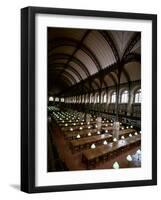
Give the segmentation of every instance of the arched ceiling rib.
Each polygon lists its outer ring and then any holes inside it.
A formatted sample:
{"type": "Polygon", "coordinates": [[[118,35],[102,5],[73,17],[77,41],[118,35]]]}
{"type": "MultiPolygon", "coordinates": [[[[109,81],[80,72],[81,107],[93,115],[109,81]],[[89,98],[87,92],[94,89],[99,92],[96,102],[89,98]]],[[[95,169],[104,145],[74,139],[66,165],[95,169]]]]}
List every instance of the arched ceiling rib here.
{"type": "MultiPolygon", "coordinates": [[[[58,62],[56,61],[61,59],[63,63],[66,63],[67,61],[70,57],[70,55],[63,53],[59,54],[55,54],[52,56],[52,60],[50,61],[49,62],[49,66],[55,63],[55,61],[58,62]],[[63,61],[64,60],[66,61],[63,61]]],[[[70,61],[69,64],[70,66],[70,63],[76,63],[77,64],[72,67],[76,66],[78,67],[79,65],[79,69],[80,67],[82,71],[83,70],[86,75],[86,77],[90,76],[90,73],[88,69],[83,63],[81,60],[75,57],[73,57],[71,62],[70,61]]],[[[71,64],[71,65],[72,66],[74,64],[71,64]]]]}
{"type": "Polygon", "coordinates": [[[121,59],[129,42],[131,39],[131,38],[134,34],[134,32],[126,31],[110,31],[109,33],[111,37],[112,38],[116,48],[119,55],[120,60],[121,59]]]}
{"type": "Polygon", "coordinates": [[[93,53],[98,56],[97,57],[99,61],[102,68],[104,68],[116,62],[116,60],[112,50],[110,46],[104,37],[97,31],[91,31],[89,35],[87,36],[83,43],[87,45],[89,49],[92,49],[93,53]]]}
{"type": "Polygon", "coordinates": [[[98,72],[98,68],[97,67],[91,58],[85,53],[81,50],[80,50],[76,53],[75,57],[80,60],[81,60],[84,65],[89,67],[88,68],[88,69],[90,73],[90,75],[92,75],[98,72]]]}
{"type": "MultiPolygon", "coordinates": [[[[79,79],[79,80],[83,80],[81,73],[78,72],[80,71],[78,71],[74,68],[72,66],[68,65],[68,70],[66,71],[70,71],[74,73],[79,79]]],[[[53,67],[51,67],[49,68],[49,72],[56,69],[57,68],[59,68],[63,69],[63,67],[62,63],[54,63],[53,67]]]]}
{"type": "Polygon", "coordinates": [[[132,81],[141,80],[141,70],[140,63],[138,62],[130,62],[126,64],[125,63],[124,68],[128,73],[130,77],[131,82],[132,81]]]}
{"type": "MultiPolygon", "coordinates": [[[[77,82],[75,78],[70,72],[66,71],[61,75],[64,76],[70,80],[71,80],[72,85],[73,84],[76,84],[77,82]]],[[[57,76],[62,69],[60,68],[56,68],[54,72],[55,73],[54,76],[57,76]]]]}
{"type": "Polygon", "coordinates": [[[137,32],[123,31],[90,30],[79,29],[60,28],[49,28],[48,31],[48,80],[49,88],[53,87],[59,82],[59,89],[66,92],[68,89],[72,95],[72,91],[79,93],[79,89],[87,92],[96,89],[113,86],[117,84],[118,80],[117,75],[115,71],[120,65],[120,63],[124,63],[123,64],[121,75],[121,83],[128,82],[135,79],[139,79],[139,73],[141,73],[140,66],[133,63],[141,63],[141,33],[137,32]],[[134,78],[132,72],[132,66],[135,66],[134,73],[134,78]],[[83,84],[82,88],[79,83],[83,84]]]}
{"type": "Polygon", "coordinates": [[[66,44],[61,45],[63,44],[59,45],[61,46],[57,46],[51,49],[53,50],[49,51],[49,56],[53,56],[51,55],[56,52],[58,55],[60,53],[61,55],[62,52],[66,54],[70,55],[74,52],[75,48],[75,46],[73,46],[66,44]]]}
{"type": "Polygon", "coordinates": [[[86,79],[88,77],[89,71],[88,73],[84,70],[83,70],[81,66],[80,68],[80,65],[73,61],[72,61],[68,64],[71,66],[76,69],[79,74],[81,74],[82,78],[82,79],[86,79]]]}
{"type": "Polygon", "coordinates": [[[89,35],[90,31],[91,30],[86,30],[81,39],[77,45],[74,51],[70,56],[67,62],[67,63],[64,64],[64,69],[61,70],[61,71],[56,78],[55,83],[57,79],[63,72],[64,72],[64,70],[67,66],[70,61],[72,61],[73,57],[75,57],[76,54],[77,56],[78,51],[79,51],[82,44],[86,37],[89,35]]]}
{"type": "MultiPolygon", "coordinates": [[[[49,56],[53,56],[51,55],[55,52],[57,52],[57,48],[62,48],[63,46],[66,47],[73,47],[69,49],[73,53],[74,51],[74,47],[77,47],[77,44],[80,42],[77,40],[75,40],[71,38],[55,38],[56,42],[53,41],[54,45],[53,43],[52,49],[49,52],[49,56]]],[[[81,50],[89,56],[95,64],[98,70],[102,69],[101,68],[101,65],[98,59],[94,53],[93,53],[92,49],[88,48],[85,44],[82,43],[79,49],[81,50]]],[[[66,51],[67,55],[69,50],[68,51],[67,49],[66,51]]]]}
{"type": "Polygon", "coordinates": [[[124,53],[123,57],[127,56],[131,51],[137,43],[141,38],[141,33],[140,32],[136,32],[136,34],[135,32],[130,40],[129,39],[128,45],[127,45],[125,50],[124,53]]]}
{"type": "Polygon", "coordinates": [[[107,86],[112,86],[116,85],[115,78],[114,80],[113,75],[109,74],[107,74],[107,76],[106,74],[104,78],[105,82],[109,85],[107,86]]]}
{"type": "Polygon", "coordinates": [[[137,54],[141,54],[141,40],[138,40],[137,42],[133,47],[130,52],[137,53],[137,54]]]}

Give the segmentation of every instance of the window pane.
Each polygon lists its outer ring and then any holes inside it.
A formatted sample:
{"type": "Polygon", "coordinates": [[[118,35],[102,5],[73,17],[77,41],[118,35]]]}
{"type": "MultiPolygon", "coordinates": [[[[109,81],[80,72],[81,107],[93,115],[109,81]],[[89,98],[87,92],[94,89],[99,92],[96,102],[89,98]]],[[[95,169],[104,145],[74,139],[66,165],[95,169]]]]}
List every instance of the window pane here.
{"type": "Polygon", "coordinates": [[[127,90],[123,92],[121,96],[121,103],[128,103],[128,91],[127,90]]]}
{"type": "Polygon", "coordinates": [[[111,98],[111,103],[115,103],[116,101],[116,92],[113,92],[111,98]]]}
{"type": "Polygon", "coordinates": [[[140,89],[136,91],[134,101],[136,103],[141,103],[141,89],[140,89]]]}

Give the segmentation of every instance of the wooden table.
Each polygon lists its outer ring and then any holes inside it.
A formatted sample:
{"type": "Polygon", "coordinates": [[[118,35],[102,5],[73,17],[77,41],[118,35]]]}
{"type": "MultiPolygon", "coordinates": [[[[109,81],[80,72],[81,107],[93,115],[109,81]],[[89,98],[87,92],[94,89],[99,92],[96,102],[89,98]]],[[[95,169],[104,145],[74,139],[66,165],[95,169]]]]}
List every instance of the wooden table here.
{"type": "Polygon", "coordinates": [[[123,140],[119,140],[116,142],[111,143],[106,145],[102,145],[95,148],[96,149],[91,149],[83,151],[82,156],[82,160],[85,164],[86,163],[88,169],[91,165],[95,165],[98,161],[108,159],[112,156],[118,155],[118,153],[123,152],[120,150],[126,149],[124,148],[131,147],[133,145],[139,145],[141,141],[141,135],[136,135],[138,136],[129,137],[123,140]]]}
{"type": "Polygon", "coordinates": [[[86,129],[77,131],[74,131],[70,132],[72,131],[65,132],[63,133],[65,138],[65,139],[70,140],[78,139],[77,138],[78,133],[80,136],[80,138],[86,137],[90,137],[97,134],[97,129],[92,129],[94,128],[90,129],[86,129]],[[91,134],[91,136],[88,136],[89,131],[91,134]]]}
{"type": "Polygon", "coordinates": [[[72,140],[70,143],[70,147],[73,153],[74,152],[77,150],[80,150],[84,148],[89,148],[93,143],[98,144],[98,143],[102,143],[102,141],[107,140],[111,138],[112,140],[112,135],[110,134],[99,134],[101,135],[90,136],[92,137],[87,137],[80,139],[72,140]]]}
{"type": "MultiPolygon", "coordinates": [[[[102,144],[102,141],[107,140],[107,142],[111,142],[113,139],[113,137],[111,133],[106,133],[104,134],[99,134],[101,135],[96,134],[95,136],[86,137],[78,139],[72,140],[70,143],[70,147],[73,153],[74,152],[80,150],[82,150],[84,148],[90,148],[91,144],[98,144],[96,145],[102,144]]],[[[119,138],[120,140],[121,136],[127,137],[129,134],[135,132],[135,129],[124,129],[126,130],[121,130],[119,133],[119,138]]],[[[78,132],[77,134],[79,134],[78,132]]]]}
{"type": "Polygon", "coordinates": [[[106,127],[106,129],[103,129],[99,130],[95,128],[87,129],[80,130],[70,131],[65,131],[63,132],[65,139],[72,140],[76,139],[76,138],[78,134],[82,137],[81,138],[85,137],[89,137],[88,134],[90,132],[92,136],[95,135],[97,135],[97,131],[100,131],[101,133],[105,133],[105,130],[108,130],[108,133],[112,134],[112,130],[114,130],[110,127],[106,127]]]}

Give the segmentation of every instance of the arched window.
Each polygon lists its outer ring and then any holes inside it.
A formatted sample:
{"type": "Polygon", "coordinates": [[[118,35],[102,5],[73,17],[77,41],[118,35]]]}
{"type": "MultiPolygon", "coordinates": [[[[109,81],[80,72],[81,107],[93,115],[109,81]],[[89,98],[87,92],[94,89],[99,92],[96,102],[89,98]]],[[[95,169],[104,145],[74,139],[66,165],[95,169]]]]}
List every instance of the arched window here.
{"type": "Polygon", "coordinates": [[[90,103],[94,103],[94,95],[92,93],[90,96],[90,103]]]}
{"type": "Polygon", "coordinates": [[[79,103],[81,103],[81,94],[79,97],[79,103]]]}
{"type": "Polygon", "coordinates": [[[59,100],[62,102],[64,102],[64,98],[63,97],[59,100]]]}
{"type": "Polygon", "coordinates": [[[89,97],[87,93],[86,95],[86,99],[85,103],[89,103],[89,97]]]}
{"type": "Polygon", "coordinates": [[[99,102],[99,95],[97,95],[97,100],[96,98],[98,104],[99,102]]]}
{"type": "Polygon", "coordinates": [[[106,103],[107,101],[107,94],[105,92],[103,95],[102,103],[106,103]]]}
{"type": "Polygon", "coordinates": [[[134,99],[134,103],[141,103],[141,89],[138,89],[135,93],[134,99]]]}
{"type": "Polygon", "coordinates": [[[121,103],[128,103],[129,94],[127,90],[123,91],[123,93],[121,95],[121,103]]]}
{"type": "Polygon", "coordinates": [[[84,103],[85,98],[84,97],[86,96],[82,95],[82,103],[84,103]]]}
{"type": "Polygon", "coordinates": [[[49,98],[50,103],[51,102],[55,100],[54,99],[51,95],[49,98]]]}
{"type": "Polygon", "coordinates": [[[55,99],[55,102],[58,102],[59,100],[59,98],[57,96],[55,99]]]}
{"type": "Polygon", "coordinates": [[[111,96],[111,103],[115,103],[116,101],[116,92],[113,92],[111,96]]]}
{"type": "Polygon", "coordinates": [[[95,95],[95,103],[99,103],[99,94],[97,92],[95,95]]]}

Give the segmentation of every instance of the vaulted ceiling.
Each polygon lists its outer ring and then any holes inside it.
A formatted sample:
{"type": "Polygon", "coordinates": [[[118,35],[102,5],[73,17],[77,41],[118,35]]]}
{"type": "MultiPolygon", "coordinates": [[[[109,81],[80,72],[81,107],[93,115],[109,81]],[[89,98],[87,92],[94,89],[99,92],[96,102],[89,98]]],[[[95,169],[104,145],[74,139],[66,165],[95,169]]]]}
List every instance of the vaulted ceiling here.
{"type": "Polygon", "coordinates": [[[140,80],[141,72],[140,64],[141,58],[141,32],[119,31],[89,30],[80,29],[58,28],[48,28],[48,88],[49,94],[56,95],[63,95],[73,93],[77,90],[85,89],[86,92],[100,88],[109,87],[117,84],[118,80],[118,69],[121,65],[121,74],[120,83],[124,83],[129,81],[140,80]]]}

